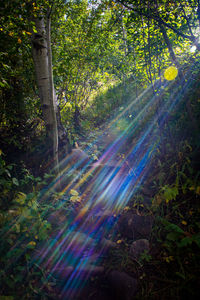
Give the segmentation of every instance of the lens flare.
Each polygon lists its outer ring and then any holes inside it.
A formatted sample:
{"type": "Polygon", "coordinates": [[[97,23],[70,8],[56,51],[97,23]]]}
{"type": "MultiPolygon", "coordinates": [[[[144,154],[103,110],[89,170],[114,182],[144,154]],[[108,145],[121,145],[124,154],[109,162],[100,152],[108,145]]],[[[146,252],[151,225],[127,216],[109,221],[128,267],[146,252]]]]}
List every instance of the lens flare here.
{"type": "Polygon", "coordinates": [[[195,45],[191,47],[190,50],[191,53],[195,53],[195,52],[197,48],[195,45]]]}
{"type": "Polygon", "coordinates": [[[171,66],[167,68],[164,73],[164,78],[169,81],[172,81],[173,80],[177,77],[178,73],[178,69],[176,67],[172,66],[171,66]]]}

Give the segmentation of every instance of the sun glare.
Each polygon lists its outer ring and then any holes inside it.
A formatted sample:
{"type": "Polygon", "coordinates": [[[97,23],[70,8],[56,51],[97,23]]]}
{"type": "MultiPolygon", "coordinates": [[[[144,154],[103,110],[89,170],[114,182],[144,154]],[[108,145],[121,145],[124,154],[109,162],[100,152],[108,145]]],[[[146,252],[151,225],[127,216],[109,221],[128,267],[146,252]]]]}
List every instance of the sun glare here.
{"type": "Polygon", "coordinates": [[[164,78],[169,81],[173,80],[177,77],[178,73],[178,69],[176,67],[172,66],[171,66],[167,68],[164,73],[164,78]]]}
{"type": "Polygon", "coordinates": [[[196,50],[197,49],[195,45],[191,47],[190,50],[191,53],[194,53],[196,50]]]}

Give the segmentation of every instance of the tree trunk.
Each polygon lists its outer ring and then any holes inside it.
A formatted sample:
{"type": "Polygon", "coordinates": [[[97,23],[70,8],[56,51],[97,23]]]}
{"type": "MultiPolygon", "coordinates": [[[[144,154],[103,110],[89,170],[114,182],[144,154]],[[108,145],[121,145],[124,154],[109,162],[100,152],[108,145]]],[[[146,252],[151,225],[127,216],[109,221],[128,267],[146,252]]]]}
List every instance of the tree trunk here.
{"type": "Polygon", "coordinates": [[[44,121],[45,123],[47,136],[51,138],[52,134],[53,121],[52,116],[53,116],[52,111],[52,109],[50,99],[49,73],[48,58],[48,54],[46,34],[46,30],[43,18],[39,19],[39,18],[35,20],[35,24],[37,31],[38,32],[34,34],[32,42],[33,44],[33,57],[36,75],[37,85],[38,83],[39,94],[43,115],[44,121]]]}
{"type": "MultiPolygon", "coordinates": [[[[51,136],[53,144],[53,158],[55,163],[55,167],[58,168],[59,161],[58,158],[58,130],[57,126],[56,109],[56,97],[53,80],[52,58],[51,43],[51,24],[50,9],[48,9],[47,22],[47,37],[48,63],[49,83],[49,99],[51,107],[52,119],[52,136],[51,136]]],[[[59,173],[58,169],[56,173],[59,173]]]]}
{"type": "Polygon", "coordinates": [[[58,151],[59,146],[65,145],[65,152],[69,152],[69,141],[66,133],[61,123],[60,112],[57,107],[56,99],[56,95],[54,87],[53,79],[52,62],[51,39],[51,29],[50,10],[47,17],[46,27],[45,24],[44,17],[42,16],[36,19],[35,22],[37,33],[33,33],[32,46],[33,57],[37,82],[41,104],[42,111],[46,129],[46,133],[48,142],[50,148],[50,152],[53,157],[55,172],[58,173],[58,151]]]}

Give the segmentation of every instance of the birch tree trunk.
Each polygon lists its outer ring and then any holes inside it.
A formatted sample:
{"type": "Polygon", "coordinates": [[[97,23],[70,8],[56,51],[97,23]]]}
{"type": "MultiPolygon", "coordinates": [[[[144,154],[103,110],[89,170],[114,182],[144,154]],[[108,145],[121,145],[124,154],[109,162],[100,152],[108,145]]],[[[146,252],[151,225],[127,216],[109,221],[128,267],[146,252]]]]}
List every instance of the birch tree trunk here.
{"type": "Polygon", "coordinates": [[[33,53],[33,57],[35,70],[37,83],[38,87],[42,110],[43,116],[45,123],[47,135],[51,137],[52,131],[52,121],[51,104],[49,100],[50,91],[49,82],[49,77],[48,56],[47,43],[46,34],[46,30],[43,18],[39,19],[39,18],[35,20],[35,25],[38,33],[34,33],[32,42],[33,46],[32,49],[33,53]]]}
{"type": "Polygon", "coordinates": [[[46,129],[47,139],[50,145],[50,151],[53,156],[55,171],[58,175],[58,150],[59,144],[66,153],[70,152],[70,143],[64,128],[61,122],[60,113],[57,106],[57,100],[54,86],[53,77],[52,59],[51,40],[51,13],[50,8],[47,13],[46,24],[45,23],[44,16],[38,17],[35,21],[35,26],[38,33],[33,33],[32,46],[33,57],[37,82],[41,104],[42,111],[46,129]]]}
{"type": "Polygon", "coordinates": [[[58,165],[58,137],[56,115],[56,106],[54,96],[53,76],[52,71],[51,53],[50,40],[50,21],[47,17],[47,31],[45,26],[44,17],[40,16],[42,17],[35,19],[35,24],[37,32],[33,34],[33,38],[32,42],[33,46],[33,57],[36,75],[37,85],[38,83],[39,95],[42,109],[43,117],[45,123],[47,138],[49,141],[50,147],[53,154],[54,166],[58,165]]]}

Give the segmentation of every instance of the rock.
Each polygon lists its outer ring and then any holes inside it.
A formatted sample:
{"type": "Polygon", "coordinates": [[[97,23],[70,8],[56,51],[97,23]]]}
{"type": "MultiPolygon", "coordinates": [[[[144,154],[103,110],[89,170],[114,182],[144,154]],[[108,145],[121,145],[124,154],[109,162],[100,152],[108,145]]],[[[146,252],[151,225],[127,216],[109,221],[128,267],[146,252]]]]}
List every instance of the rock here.
{"type": "Polygon", "coordinates": [[[124,272],[116,271],[112,271],[108,274],[108,278],[107,278],[109,285],[109,290],[111,298],[111,299],[120,300],[132,300],[137,291],[138,285],[138,281],[134,278],[130,276],[124,272]]]}
{"type": "Polygon", "coordinates": [[[141,216],[134,214],[130,212],[127,212],[120,217],[119,222],[119,230],[122,236],[133,240],[144,238],[148,239],[152,230],[153,218],[152,216],[141,216]]]}
{"type": "Polygon", "coordinates": [[[138,260],[140,258],[141,254],[145,251],[148,253],[150,249],[149,246],[149,241],[145,239],[140,239],[135,241],[134,241],[131,246],[130,251],[131,254],[134,259],[138,260]]]}

